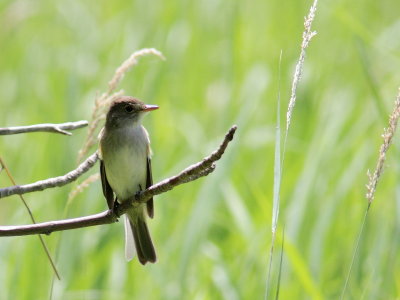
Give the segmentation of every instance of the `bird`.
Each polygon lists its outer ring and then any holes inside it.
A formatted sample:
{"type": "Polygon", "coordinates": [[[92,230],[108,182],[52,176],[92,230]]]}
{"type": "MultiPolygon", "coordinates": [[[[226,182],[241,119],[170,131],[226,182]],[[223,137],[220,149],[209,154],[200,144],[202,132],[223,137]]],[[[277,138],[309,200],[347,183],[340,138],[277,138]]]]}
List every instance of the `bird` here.
{"type": "MultiPolygon", "coordinates": [[[[147,130],[141,125],[143,117],[149,112],[158,109],[158,105],[150,105],[130,96],[121,96],[113,100],[106,115],[105,125],[99,133],[99,147],[100,171],[103,193],[108,205],[109,209],[113,209],[119,204],[132,198],[139,192],[151,186],[152,182],[151,157],[150,139],[147,130]]],[[[125,229],[125,256],[128,261],[132,259],[136,251],[139,262],[144,266],[147,262],[155,263],[157,258],[146,220],[147,217],[154,218],[154,203],[152,197],[145,203],[134,203],[132,207],[127,210],[124,221],[125,229]]]]}

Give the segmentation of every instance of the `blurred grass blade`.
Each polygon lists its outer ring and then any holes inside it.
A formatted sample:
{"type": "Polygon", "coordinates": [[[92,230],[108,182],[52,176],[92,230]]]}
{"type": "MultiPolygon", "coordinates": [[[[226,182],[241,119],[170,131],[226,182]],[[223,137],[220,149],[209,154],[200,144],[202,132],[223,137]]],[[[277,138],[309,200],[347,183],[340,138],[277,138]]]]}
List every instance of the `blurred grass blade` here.
{"type": "MultiPolygon", "coordinates": [[[[229,177],[233,168],[233,160],[238,156],[238,144],[233,144],[230,150],[225,154],[224,161],[218,167],[218,171],[213,174],[212,179],[206,178],[197,194],[196,198],[189,216],[183,243],[181,258],[179,273],[179,277],[182,285],[186,285],[188,268],[191,257],[194,255],[193,251],[201,241],[199,237],[204,236],[204,232],[208,229],[211,224],[213,215],[212,212],[214,207],[221,198],[219,195],[219,186],[222,180],[229,177]]],[[[255,64],[248,72],[241,88],[241,99],[252,99],[251,105],[246,105],[241,109],[236,118],[236,125],[241,129],[237,134],[240,140],[242,132],[244,132],[254,114],[254,108],[259,106],[262,99],[262,94],[266,89],[269,79],[268,74],[262,66],[255,64]]]]}
{"type": "Polygon", "coordinates": [[[285,236],[285,231],[283,227],[282,239],[281,246],[281,251],[280,260],[278,276],[277,287],[275,300],[279,299],[280,284],[281,280],[282,269],[283,257],[284,242],[285,236]]]}
{"type": "Polygon", "coordinates": [[[295,275],[300,284],[301,284],[304,291],[308,293],[310,297],[305,297],[305,299],[311,299],[320,300],[324,299],[321,291],[319,287],[313,278],[310,270],[304,258],[296,247],[288,241],[287,241],[285,245],[285,253],[288,258],[295,275]]]}
{"type": "Polygon", "coordinates": [[[238,228],[243,236],[251,236],[252,232],[254,232],[254,225],[250,214],[247,208],[244,204],[242,198],[232,182],[230,181],[226,181],[221,185],[221,189],[227,207],[232,216],[233,219],[236,223],[238,228]]]}
{"type": "Polygon", "coordinates": [[[273,256],[274,245],[275,241],[277,224],[278,221],[279,211],[281,175],[281,168],[283,164],[281,161],[281,140],[280,117],[280,79],[282,56],[282,50],[280,53],[278,73],[278,85],[277,108],[276,130],[275,133],[275,142],[274,165],[274,176],[273,199],[272,224],[272,237],[269,258],[268,273],[267,277],[266,286],[265,299],[268,299],[272,268],[273,256]]]}
{"type": "Polygon", "coordinates": [[[366,222],[366,221],[370,206],[370,203],[369,203],[365,212],[365,213],[361,227],[357,239],[356,244],[352,258],[349,269],[347,274],[346,279],[342,292],[340,299],[344,299],[344,297],[348,284],[354,264],[356,256],[358,252],[358,250],[360,243],[362,235],[366,222]]]}
{"type": "MultiPolygon", "coordinates": [[[[41,235],[37,235],[39,239],[45,253],[50,263],[55,275],[56,275],[59,280],[60,280],[60,276],[58,272],[54,262],[46,245],[41,235]]],[[[6,173],[13,185],[17,185],[10,171],[6,165],[2,157],[0,157],[0,161],[1,169],[4,169],[6,173]]],[[[36,222],[32,213],[23,196],[24,195],[19,195],[20,198],[22,202],[26,208],[28,212],[32,222],[33,223],[35,224],[36,222]]]]}
{"type": "Polygon", "coordinates": [[[363,72],[373,95],[372,99],[373,99],[378,112],[381,119],[385,120],[387,116],[385,107],[384,106],[384,102],[379,92],[379,86],[371,68],[369,58],[365,46],[364,41],[357,37],[356,42],[356,49],[358,53],[361,63],[363,72]]]}
{"type": "MultiPolygon", "coordinates": [[[[278,87],[277,110],[276,128],[275,135],[275,142],[274,165],[274,176],[273,199],[273,203],[272,226],[272,233],[274,237],[276,231],[279,214],[280,195],[281,175],[281,170],[283,166],[283,158],[281,159],[281,139],[280,116],[280,78],[282,55],[282,50],[280,54],[278,77],[278,87]]],[[[282,153],[282,158],[284,155],[282,153]]]]}

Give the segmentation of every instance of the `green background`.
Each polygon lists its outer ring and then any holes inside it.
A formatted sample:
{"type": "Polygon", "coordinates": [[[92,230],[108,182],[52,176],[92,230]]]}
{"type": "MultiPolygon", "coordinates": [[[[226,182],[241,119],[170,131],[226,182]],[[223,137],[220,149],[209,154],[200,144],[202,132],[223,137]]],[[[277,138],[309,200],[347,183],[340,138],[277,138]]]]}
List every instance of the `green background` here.
{"type": "MultiPolygon", "coordinates": [[[[128,94],[161,107],[143,121],[152,138],[154,182],[159,181],[198,161],[216,148],[231,125],[238,124],[237,135],[212,175],[156,197],[155,219],[148,221],[159,259],[156,264],[143,267],[137,261],[125,262],[122,223],[55,233],[45,239],[56,261],[63,280],[54,283],[53,299],[264,299],[271,235],[274,149],[278,90],[281,94],[281,117],[283,129],[294,69],[300,50],[304,19],[312,1],[262,1],[205,0],[199,1],[38,1],[0,1],[0,127],[90,119],[96,93],[105,91],[114,71],[133,51],[147,47],[157,48],[166,56],[166,62],[154,57],[146,57],[126,75],[120,86],[128,94]],[[279,57],[282,50],[281,72],[279,77],[279,57]]],[[[283,226],[286,231],[280,290],[280,299],[337,299],[342,291],[366,206],[367,169],[374,169],[383,131],[400,83],[400,2],[385,0],[326,1],[319,2],[313,27],[318,33],[309,45],[287,143],[282,183],[279,231],[276,242],[270,293],[272,299],[275,293],[283,226]]],[[[389,152],[386,167],[368,218],[345,299],[395,299],[400,293],[399,259],[400,197],[397,140],[389,152]]],[[[70,137],[46,133],[0,137],[0,154],[20,184],[63,174],[75,168],[78,153],[86,136],[86,129],[79,129],[70,137]]],[[[0,238],[0,299],[48,299],[53,273],[36,236],[0,238]]],[[[25,196],[38,221],[63,219],[69,191],[75,186],[71,185],[25,196]]],[[[68,217],[75,217],[96,213],[107,209],[99,181],[95,182],[68,205],[68,217]]],[[[17,196],[1,199],[0,225],[27,224],[31,221],[17,196]]],[[[10,185],[4,170],[0,175],[0,186],[10,185]]],[[[90,173],[97,172],[98,164],[90,173]]]]}

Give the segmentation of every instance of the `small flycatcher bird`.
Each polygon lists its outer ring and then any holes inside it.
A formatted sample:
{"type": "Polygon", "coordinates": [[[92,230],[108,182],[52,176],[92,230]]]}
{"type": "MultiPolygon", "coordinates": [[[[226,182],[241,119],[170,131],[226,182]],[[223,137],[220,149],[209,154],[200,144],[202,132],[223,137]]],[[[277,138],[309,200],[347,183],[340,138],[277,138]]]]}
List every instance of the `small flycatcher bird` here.
{"type": "MultiPolygon", "coordinates": [[[[100,169],[103,193],[106,199],[109,208],[113,209],[116,202],[121,203],[135,196],[136,193],[147,188],[152,185],[151,160],[151,153],[149,136],[146,130],[141,124],[142,118],[147,112],[158,109],[158,106],[145,104],[139,100],[129,96],[122,96],[113,101],[107,114],[104,128],[100,132],[99,152],[100,156],[100,169]],[[117,198],[114,200],[114,193],[117,198]]],[[[156,262],[156,254],[146,222],[146,214],[152,219],[154,215],[154,206],[152,198],[145,203],[136,204],[125,214],[125,256],[128,261],[132,259],[136,248],[136,253],[141,264],[152,263],[156,262]]]]}

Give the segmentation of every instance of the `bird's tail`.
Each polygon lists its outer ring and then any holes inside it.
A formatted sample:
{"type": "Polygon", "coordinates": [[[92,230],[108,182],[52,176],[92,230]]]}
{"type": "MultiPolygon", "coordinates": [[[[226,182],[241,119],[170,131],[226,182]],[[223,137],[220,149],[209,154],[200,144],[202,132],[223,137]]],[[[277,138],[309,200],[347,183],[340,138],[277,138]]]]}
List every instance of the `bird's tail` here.
{"type": "Polygon", "coordinates": [[[125,252],[127,260],[131,260],[134,255],[134,247],[136,248],[136,252],[140,263],[144,265],[148,262],[154,263],[156,260],[156,254],[145,219],[144,210],[141,206],[131,211],[128,212],[125,219],[125,231],[126,247],[125,252]]]}

